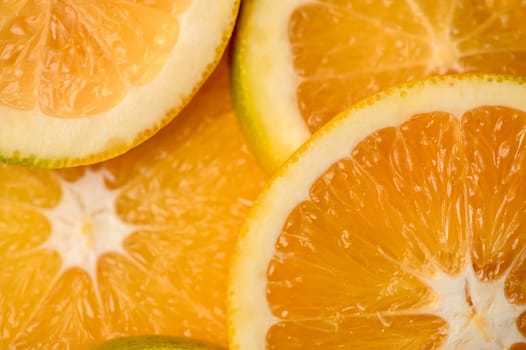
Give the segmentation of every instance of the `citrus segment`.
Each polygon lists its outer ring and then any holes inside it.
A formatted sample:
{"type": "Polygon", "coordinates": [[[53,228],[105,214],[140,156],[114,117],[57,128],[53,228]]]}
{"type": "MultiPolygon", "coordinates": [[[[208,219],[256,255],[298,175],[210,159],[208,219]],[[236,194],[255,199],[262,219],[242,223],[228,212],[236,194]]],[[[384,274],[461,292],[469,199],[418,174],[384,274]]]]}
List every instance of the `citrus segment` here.
{"type": "Polygon", "coordinates": [[[8,161],[49,167],[68,166],[90,163],[119,154],[143,141],[161,128],[181,110],[216,65],[230,35],[239,4],[239,0],[223,0],[210,6],[204,0],[188,0],[130,1],[120,0],[77,2],[66,0],[30,0],[23,2],[6,3],[0,17],[0,112],[2,124],[9,126],[0,139],[0,157],[8,161]],[[88,138],[91,142],[79,142],[80,135],[88,138]]]}
{"type": "Polygon", "coordinates": [[[1,226],[3,239],[0,245],[0,252],[3,257],[12,257],[13,251],[24,250],[30,250],[37,247],[45,241],[51,229],[49,223],[43,215],[30,206],[20,204],[11,205],[2,201],[0,204],[0,222],[5,223],[9,222],[10,224],[1,226]]]}
{"type": "MultiPolygon", "coordinates": [[[[526,305],[526,258],[525,254],[521,254],[513,265],[513,266],[506,280],[505,290],[507,298],[514,303],[519,304],[526,305]]],[[[524,331],[524,327],[519,326],[519,330],[524,331]]]]}
{"type": "Polygon", "coordinates": [[[162,11],[162,12],[174,14],[174,15],[183,13],[190,5],[192,0],[179,0],[175,1],[171,0],[132,0],[126,2],[132,3],[162,11]]]}
{"type": "Polygon", "coordinates": [[[481,280],[494,280],[502,276],[511,266],[525,246],[523,233],[526,223],[526,206],[524,200],[526,196],[526,174],[523,170],[526,165],[526,150],[524,146],[526,131],[526,112],[512,109],[486,107],[466,113],[463,119],[465,161],[467,165],[467,191],[469,231],[471,235],[471,257],[476,273],[481,280]]]}
{"type": "Polygon", "coordinates": [[[179,118],[142,146],[114,159],[91,166],[54,170],[19,167],[0,163],[0,255],[4,263],[0,265],[0,344],[8,348],[39,348],[78,349],[107,339],[134,334],[167,334],[202,339],[226,346],[225,304],[227,264],[235,237],[246,213],[265,178],[247,149],[230,104],[227,63],[223,63],[179,118]]]}
{"type": "Polygon", "coordinates": [[[519,317],[517,320],[516,326],[518,327],[522,335],[526,337],[526,311],[524,311],[519,317]]]}
{"type": "Polygon", "coordinates": [[[29,207],[36,206],[46,208],[54,206],[58,203],[60,196],[60,186],[54,178],[52,174],[44,170],[20,168],[15,174],[9,168],[2,166],[0,169],[0,192],[3,198],[7,199],[12,203],[17,203],[12,205],[7,202],[6,209],[11,209],[18,205],[28,205],[29,207]]]}
{"type": "Polygon", "coordinates": [[[516,78],[466,75],[437,78],[405,85],[371,97],[343,113],[308,141],[278,172],[255,206],[238,245],[231,273],[230,303],[231,311],[231,341],[235,349],[255,348],[304,349],[352,347],[358,349],[377,348],[512,348],[525,343],[523,317],[526,307],[526,285],[521,282],[524,272],[526,213],[524,186],[526,182],[524,137],[526,128],[525,82],[516,78]]]}
{"type": "MultiPolygon", "coordinates": [[[[16,348],[46,347],[52,344],[58,348],[67,349],[81,348],[86,342],[90,342],[101,337],[104,329],[97,320],[97,315],[100,315],[100,311],[91,277],[84,271],[77,268],[66,271],[61,275],[51,274],[52,279],[43,282],[39,289],[46,285],[44,296],[31,311],[30,317],[26,321],[22,329],[18,329],[10,336],[15,339],[10,345],[16,348]],[[42,302],[46,307],[39,307],[42,302]],[[49,288],[51,283],[54,288],[49,288]],[[47,334],[47,339],[43,337],[47,334]]],[[[57,263],[60,264],[60,259],[57,255],[57,263]]]]}
{"type": "MultiPolygon", "coordinates": [[[[466,260],[466,246],[462,228],[463,189],[458,180],[463,176],[460,160],[462,156],[457,149],[449,148],[457,139],[459,133],[456,118],[444,113],[435,113],[432,118],[418,117],[406,122],[399,127],[378,131],[356,146],[352,152],[352,159],[345,159],[332,166],[322,178],[313,184],[311,196],[319,212],[332,221],[341,222],[342,227],[349,228],[349,240],[358,232],[376,233],[365,236],[365,244],[380,249],[382,253],[425,275],[433,275],[438,267],[453,274],[461,270],[466,260]],[[369,206],[366,202],[376,199],[378,206],[369,206]],[[447,194],[451,200],[445,205],[442,199],[447,194]],[[435,259],[428,260],[431,252],[437,252],[435,259]],[[382,219],[378,219],[378,210],[386,214],[382,219]],[[415,235],[415,232],[427,232],[427,235],[415,235]],[[437,144],[432,140],[441,140],[444,144],[437,144]],[[345,188],[336,192],[334,188],[345,188]],[[442,167],[437,169],[437,163],[442,167]],[[333,181],[338,185],[333,187],[333,181]]],[[[351,250],[365,248],[356,244],[351,250]]]]}
{"type": "Polygon", "coordinates": [[[391,317],[387,316],[379,320],[378,316],[364,317],[350,317],[343,314],[337,322],[315,320],[311,321],[301,321],[292,323],[284,322],[273,326],[268,335],[269,349],[341,349],[343,344],[349,347],[359,349],[366,349],[372,344],[377,347],[381,348],[398,349],[402,348],[411,349],[427,348],[432,349],[438,347],[443,343],[447,333],[447,323],[435,316],[427,315],[391,317]]]}
{"type": "Polygon", "coordinates": [[[370,1],[328,0],[315,1],[298,0],[282,4],[254,0],[244,7],[237,38],[235,95],[240,101],[236,102],[242,123],[258,156],[266,167],[274,168],[282,162],[314,132],[342,110],[357,101],[387,87],[437,74],[465,72],[478,72],[524,74],[526,70],[525,59],[526,28],[522,19],[526,13],[526,5],[519,1],[445,1],[433,2],[416,0],[370,1]],[[276,18],[266,20],[270,15],[276,18]]]}
{"type": "Polygon", "coordinates": [[[18,12],[10,13],[10,20],[4,24],[4,39],[9,45],[4,49],[3,62],[6,81],[13,81],[11,89],[2,89],[0,103],[31,110],[38,101],[41,110],[48,115],[66,117],[78,117],[104,112],[123,98],[129,85],[141,85],[152,79],[161,69],[177,41],[179,28],[178,19],[170,13],[164,13],[149,7],[116,0],[82,4],[61,0],[46,2],[31,0],[18,12]],[[36,44],[28,47],[26,40],[36,44]],[[25,75],[33,79],[19,79],[25,75]]]}
{"type": "MultiPolygon", "coordinates": [[[[436,300],[434,293],[424,284],[399,266],[389,266],[391,261],[382,254],[382,247],[360,236],[355,240],[356,233],[347,222],[335,223],[334,219],[327,217],[319,206],[306,211],[307,204],[296,207],[287,221],[285,230],[279,237],[275,248],[276,254],[269,263],[267,278],[268,282],[267,297],[273,307],[272,314],[285,319],[330,317],[339,311],[353,315],[363,312],[371,313],[419,308],[436,300]],[[330,228],[342,233],[341,237],[323,234],[330,228]],[[370,298],[371,293],[382,296],[376,300],[370,298]],[[318,292],[305,294],[306,290],[318,292]],[[331,252],[335,259],[329,260],[331,252]],[[349,299],[355,302],[350,304],[349,299]]],[[[392,241],[396,242],[397,237],[392,237],[392,241]]],[[[361,228],[355,227],[359,233],[361,228]]],[[[382,239],[376,236],[372,239],[382,239]]]]}
{"type": "MultiPolygon", "coordinates": [[[[36,248],[12,245],[8,254],[2,254],[3,259],[3,263],[0,267],[0,272],[2,276],[2,280],[0,283],[1,292],[0,297],[0,305],[3,309],[0,319],[2,326],[2,341],[8,344],[8,339],[12,339],[23,331],[28,324],[29,320],[34,313],[40,302],[46,295],[47,290],[46,286],[53,280],[60,267],[60,258],[56,252],[36,251],[32,251],[36,248]],[[17,254],[12,247],[20,247],[20,251],[27,252],[23,255],[17,254]],[[23,290],[27,291],[24,294],[19,292],[23,290]]],[[[12,340],[9,343],[13,344],[12,340]]]]}
{"type": "Polygon", "coordinates": [[[0,45],[0,103],[18,109],[29,109],[35,106],[38,92],[35,88],[38,82],[37,69],[40,65],[42,50],[45,40],[44,36],[46,31],[45,23],[48,17],[48,7],[45,2],[30,0],[25,2],[20,1],[11,5],[4,11],[0,11],[0,42],[4,45],[0,45]],[[14,16],[15,12],[19,16],[14,16]]]}

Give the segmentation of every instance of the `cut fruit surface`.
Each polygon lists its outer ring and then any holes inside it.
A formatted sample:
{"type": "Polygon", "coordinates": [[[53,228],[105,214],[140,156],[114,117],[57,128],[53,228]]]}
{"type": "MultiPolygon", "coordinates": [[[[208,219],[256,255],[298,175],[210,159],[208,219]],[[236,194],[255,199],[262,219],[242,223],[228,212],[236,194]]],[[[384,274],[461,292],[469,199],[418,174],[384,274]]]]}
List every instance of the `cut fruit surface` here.
{"type": "Polygon", "coordinates": [[[244,2],[239,28],[236,39],[234,81],[235,105],[245,132],[260,162],[268,169],[275,169],[317,129],[342,110],[358,100],[389,86],[435,74],[469,72],[526,74],[526,25],[523,19],[526,15],[526,4],[521,1],[450,0],[435,2],[424,0],[319,0],[268,1],[253,0],[244,2]]]}
{"type": "Polygon", "coordinates": [[[526,346],[526,286],[523,281],[526,270],[526,96],[526,79],[488,75],[441,76],[391,89],[361,101],[319,130],[280,168],[256,202],[238,242],[232,267],[229,291],[229,329],[231,349],[423,349],[517,349],[526,346]]]}
{"type": "Polygon", "coordinates": [[[261,187],[265,177],[248,150],[231,108],[227,66],[224,62],[178,118],[141,146],[117,158],[91,166],[56,170],[19,167],[0,163],[0,345],[1,349],[78,349],[111,338],[139,334],[160,334],[190,337],[226,346],[227,340],[225,309],[227,264],[234,240],[248,208],[261,187]]]}
{"type": "Polygon", "coordinates": [[[217,63],[229,39],[239,7],[239,0],[223,0],[210,3],[206,0],[111,0],[81,1],[57,0],[4,1],[0,6],[0,124],[0,161],[49,167],[70,166],[93,163],[119,154],[145,140],[169,122],[188,102],[209,75],[217,63]]]}

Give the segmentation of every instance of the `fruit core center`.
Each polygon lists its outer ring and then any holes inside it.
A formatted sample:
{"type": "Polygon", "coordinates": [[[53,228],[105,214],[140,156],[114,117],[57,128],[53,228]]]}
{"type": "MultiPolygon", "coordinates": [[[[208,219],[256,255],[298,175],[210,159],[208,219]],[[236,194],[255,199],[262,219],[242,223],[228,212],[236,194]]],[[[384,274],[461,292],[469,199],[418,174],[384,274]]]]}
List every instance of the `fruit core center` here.
{"type": "Polygon", "coordinates": [[[85,218],[83,223],[82,224],[81,229],[81,233],[87,238],[89,242],[89,246],[92,247],[93,245],[93,237],[94,233],[93,220],[92,218],[88,216],[89,217],[85,218]]]}
{"type": "MultiPolygon", "coordinates": [[[[466,280],[465,288],[466,296],[466,302],[470,310],[466,316],[467,319],[472,323],[474,328],[477,329],[482,338],[487,342],[491,341],[492,337],[489,330],[488,324],[488,320],[485,315],[484,312],[489,309],[488,305],[481,305],[480,301],[477,301],[478,305],[474,304],[471,294],[469,282],[466,280]]],[[[485,300],[486,304],[489,301],[485,300]]]]}
{"type": "Polygon", "coordinates": [[[440,302],[438,306],[433,312],[448,322],[449,328],[445,348],[455,349],[459,348],[484,350],[498,348],[507,349],[516,343],[525,341],[517,327],[516,321],[520,314],[526,310],[525,306],[512,304],[505,295],[504,286],[505,277],[501,277],[499,280],[486,282],[478,279],[471,267],[464,276],[450,277],[443,276],[430,283],[440,297],[440,302]]]}
{"type": "Polygon", "coordinates": [[[431,66],[432,70],[440,74],[444,74],[448,73],[461,71],[461,67],[459,65],[459,53],[457,48],[454,42],[448,37],[444,35],[444,37],[437,39],[432,48],[433,53],[431,66]]]}
{"type": "Polygon", "coordinates": [[[133,231],[134,227],[121,220],[115,210],[115,201],[120,191],[108,189],[105,183],[105,174],[100,171],[87,171],[83,177],[74,182],[61,181],[62,196],[59,204],[45,213],[51,225],[51,234],[44,247],[58,252],[62,259],[62,269],[65,270],[72,267],[78,267],[85,270],[96,280],[96,265],[99,257],[108,253],[118,253],[125,254],[122,243],[133,231]]]}

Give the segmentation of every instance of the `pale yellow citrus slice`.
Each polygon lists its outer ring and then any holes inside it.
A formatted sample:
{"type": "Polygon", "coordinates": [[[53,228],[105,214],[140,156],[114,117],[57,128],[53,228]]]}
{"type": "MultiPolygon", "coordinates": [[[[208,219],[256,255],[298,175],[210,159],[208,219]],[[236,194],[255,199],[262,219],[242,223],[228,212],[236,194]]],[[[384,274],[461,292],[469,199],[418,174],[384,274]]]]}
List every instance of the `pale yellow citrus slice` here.
{"type": "Polygon", "coordinates": [[[316,130],[336,114],[358,100],[388,86],[436,74],[459,72],[480,72],[526,74],[526,5],[523,1],[451,0],[432,1],[424,0],[303,0],[277,1],[249,0],[244,2],[239,28],[236,38],[234,82],[236,108],[250,143],[261,163],[268,169],[275,169],[316,130]]]}
{"type": "Polygon", "coordinates": [[[229,39],[239,7],[239,0],[94,0],[88,1],[66,0],[11,0],[0,3],[0,126],[0,159],[12,163],[49,167],[70,166],[92,163],[120,154],[145,140],[169,122],[185,106],[214,68],[229,39]]]}
{"type": "Polygon", "coordinates": [[[462,76],[441,76],[390,89],[360,102],[323,127],[294,154],[276,174],[255,204],[237,246],[231,272],[229,296],[229,325],[231,349],[522,349],[526,346],[526,149],[526,80],[493,75],[466,75],[462,76]]]}
{"type": "Polygon", "coordinates": [[[260,190],[265,177],[248,150],[231,108],[227,66],[223,63],[179,117],[144,144],[114,159],[91,166],[57,170],[29,168],[0,164],[0,349],[77,349],[111,338],[142,334],[161,334],[196,338],[223,346],[227,345],[225,310],[227,267],[234,240],[253,199],[260,190]]]}
{"type": "Polygon", "coordinates": [[[89,350],[224,350],[222,348],[206,343],[187,338],[183,338],[157,335],[146,335],[142,336],[138,336],[122,337],[101,343],[89,348],[89,350]]]}

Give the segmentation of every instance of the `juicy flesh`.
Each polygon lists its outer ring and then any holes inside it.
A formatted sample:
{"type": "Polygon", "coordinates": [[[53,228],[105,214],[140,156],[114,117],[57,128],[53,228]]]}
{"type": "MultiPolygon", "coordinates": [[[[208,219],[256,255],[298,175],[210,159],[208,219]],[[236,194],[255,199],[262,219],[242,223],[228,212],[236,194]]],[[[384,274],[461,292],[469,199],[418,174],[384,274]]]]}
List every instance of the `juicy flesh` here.
{"type": "Polygon", "coordinates": [[[446,343],[450,347],[486,349],[526,346],[526,244],[524,238],[526,227],[526,113],[502,107],[488,106],[468,111],[461,118],[441,112],[416,115],[401,125],[378,130],[357,144],[348,157],[337,162],[315,181],[310,190],[310,196],[291,212],[275,245],[275,253],[268,267],[267,297],[272,313],[278,320],[267,334],[268,347],[283,349],[337,349],[344,343],[355,349],[384,348],[435,349],[446,343]]]}
{"type": "Polygon", "coordinates": [[[435,74],[458,72],[477,72],[526,74],[526,25],[523,19],[526,15],[526,4],[518,0],[507,1],[463,0],[431,1],[419,0],[321,0],[300,7],[292,14],[289,24],[289,34],[295,70],[300,80],[297,89],[298,106],[309,129],[314,132],[331,118],[354,102],[386,87],[435,74]]]}
{"type": "Polygon", "coordinates": [[[226,346],[225,306],[227,264],[234,239],[253,199],[259,191],[265,178],[248,151],[230,106],[226,68],[211,78],[179,118],[146,143],[122,156],[95,166],[52,171],[0,165],[0,333],[0,348],[36,348],[78,349],[94,342],[124,335],[159,333],[195,337],[226,346]],[[53,209],[59,207],[67,191],[71,191],[76,207],[68,206],[61,215],[53,209]],[[124,230],[112,231],[114,221],[120,221],[124,230]],[[91,265],[90,256],[95,256],[95,266],[91,265]],[[67,255],[75,250],[75,256],[67,255]],[[60,226],[60,235],[55,231],[60,226]]]}
{"type": "Polygon", "coordinates": [[[158,74],[177,41],[179,32],[179,15],[189,6],[190,0],[96,0],[92,1],[54,0],[3,1],[0,5],[0,103],[15,108],[26,110],[38,108],[47,115],[59,117],[82,117],[104,112],[118,103],[130,88],[144,84],[152,79],[158,74]]]}

